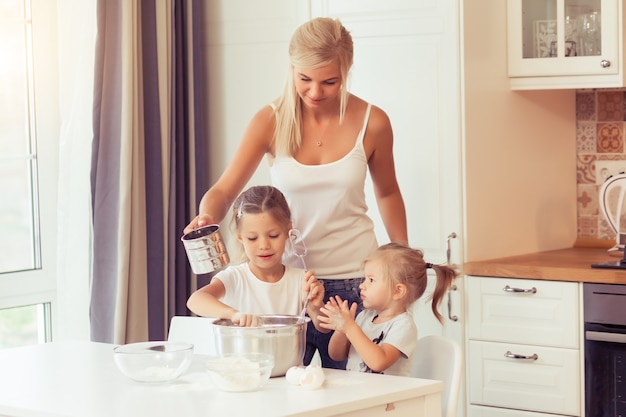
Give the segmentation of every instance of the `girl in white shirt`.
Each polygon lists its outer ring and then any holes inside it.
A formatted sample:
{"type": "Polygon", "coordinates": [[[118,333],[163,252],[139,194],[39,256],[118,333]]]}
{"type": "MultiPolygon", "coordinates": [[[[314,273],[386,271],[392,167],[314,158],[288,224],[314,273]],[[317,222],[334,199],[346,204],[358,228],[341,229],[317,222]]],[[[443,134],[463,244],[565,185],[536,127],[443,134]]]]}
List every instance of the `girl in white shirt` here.
{"type": "Polygon", "coordinates": [[[239,265],[230,266],[214,276],[209,284],[195,291],[188,299],[187,306],[196,314],[203,316],[226,318],[242,326],[259,325],[257,316],[274,314],[299,315],[307,298],[308,300],[307,311],[316,327],[318,324],[317,317],[323,302],[324,291],[323,286],[315,277],[312,272],[283,265],[282,260],[292,225],[290,209],[282,193],[272,186],[256,186],[248,189],[239,196],[233,206],[233,224],[237,239],[241,244],[247,260],[239,265]]]}
{"type": "Polygon", "coordinates": [[[329,342],[328,351],[331,358],[338,361],[348,358],[346,370],[409,376],[413,365],[413,357],[418,341],[417,328],[411,315],[406,309],[423,295],[427,284],[427,269],[432,268],[436,272],[437,282],[432,298],[432,311],[441,323],[442,317],[437,309],[456,275],[456,271],[447,266],[424,263],[423,252],[400,244],[391,243],[381,246],[364,261],[365,279],[359,288],[364,309],[356,316],[357,303],[350,304],[338,296],[331,298],[321,310],[324,315],[319,317],[321,328],[335,330],[329,342]]]}

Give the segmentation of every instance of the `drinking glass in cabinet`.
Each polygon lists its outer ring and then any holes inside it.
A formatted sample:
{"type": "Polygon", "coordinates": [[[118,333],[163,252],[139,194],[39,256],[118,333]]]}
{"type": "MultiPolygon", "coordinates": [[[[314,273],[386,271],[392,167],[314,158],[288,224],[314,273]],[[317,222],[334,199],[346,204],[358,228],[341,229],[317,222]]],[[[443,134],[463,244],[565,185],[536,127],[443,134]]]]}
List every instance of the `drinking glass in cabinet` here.
{"type": "Polygon", "coordinates": [[[561,56],[568,57],[601,55],[601,0],[522,0],[522,14],[523,58],[553,58],[561,56]],[[558,51],[562,46],[563,52],[558,51]]]}
{"type": "Polygon", "coordinates": [[[582,49],[582,55],[589,56],[600,55],[601,51],[601,25],[600,18],[601,16],[598,10],[592,10],[592,11],[579,15],[580,27],[580,34],[582,49]]]}

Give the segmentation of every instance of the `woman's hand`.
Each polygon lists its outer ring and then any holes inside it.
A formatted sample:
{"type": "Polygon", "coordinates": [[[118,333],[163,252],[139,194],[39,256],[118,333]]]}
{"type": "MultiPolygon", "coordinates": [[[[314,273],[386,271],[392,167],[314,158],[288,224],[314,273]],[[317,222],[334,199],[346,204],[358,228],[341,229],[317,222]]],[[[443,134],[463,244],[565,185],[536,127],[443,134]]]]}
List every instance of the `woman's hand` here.
{"type": "Polygon", "coordinates": [[[235,312],[230,318],[231,321],[241,327],[257,327],[261,325],[259,317],[255,315],[239,312],[235,312]]]}
{"type": "Polygon", "coordinates": [[[211,224],[215,224],[212,217],[207,214],[200,214],[194,218],[184,229],[183,234],[186,234],[200,227],[206,226],[211,224]]]}
{"type": "Polygon", "coordinates": [[[355,319],[357,308],[357,303],[353,303],[349,308],[347,300],[342,300],[340,296],[336,296],[330,298],[326,304],[320,310],[323,315],[319,315],[320,326],[326,329],[335,330],[344,333],[348,330],[349,327],[356,325],[354,318],[355,319]]]}

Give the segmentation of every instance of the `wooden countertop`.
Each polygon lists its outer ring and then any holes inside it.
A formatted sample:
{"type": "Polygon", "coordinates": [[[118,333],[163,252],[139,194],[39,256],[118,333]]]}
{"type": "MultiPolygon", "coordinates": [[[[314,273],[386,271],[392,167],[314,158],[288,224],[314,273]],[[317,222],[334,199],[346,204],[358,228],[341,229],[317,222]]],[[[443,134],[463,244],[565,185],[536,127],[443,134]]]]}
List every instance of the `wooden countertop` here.
{"type": "Polygon", "coordinates": [[[465,263],[463,267],[463,273],[467,275],[520,278],[527,279],[544,279],[548,280],[586,282],[617,284],[626,284],[626,270],[598,268],[593,268],[589,265],[597,263],[616,262],[622,260],[622,252],[609,254],[606,247],[575,247],[565,249],[473,262],[465,263]]]}

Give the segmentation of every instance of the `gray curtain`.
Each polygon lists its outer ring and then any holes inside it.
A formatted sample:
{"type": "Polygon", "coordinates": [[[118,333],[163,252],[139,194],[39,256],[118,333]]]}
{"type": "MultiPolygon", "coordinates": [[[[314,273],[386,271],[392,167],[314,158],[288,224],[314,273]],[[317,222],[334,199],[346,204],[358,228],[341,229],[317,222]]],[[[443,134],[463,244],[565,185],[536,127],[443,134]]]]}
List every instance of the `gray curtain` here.
{"type": "Polygon", "coordinates": [[[203,15],[202,0],[98,0],[98,19],[94,89],[94,142],[92,152],[92,187],[94,254],[90,316],[92,340],[115,343],[166,339],[169,319],[174,315],[187,315],[186,300],[194,286],[192,276],[180,238],[183,229],[195,212],[202,193],[207,187],[206,133],[203,88],[206,70],[202,68],[200,23],[203,15]]]}

